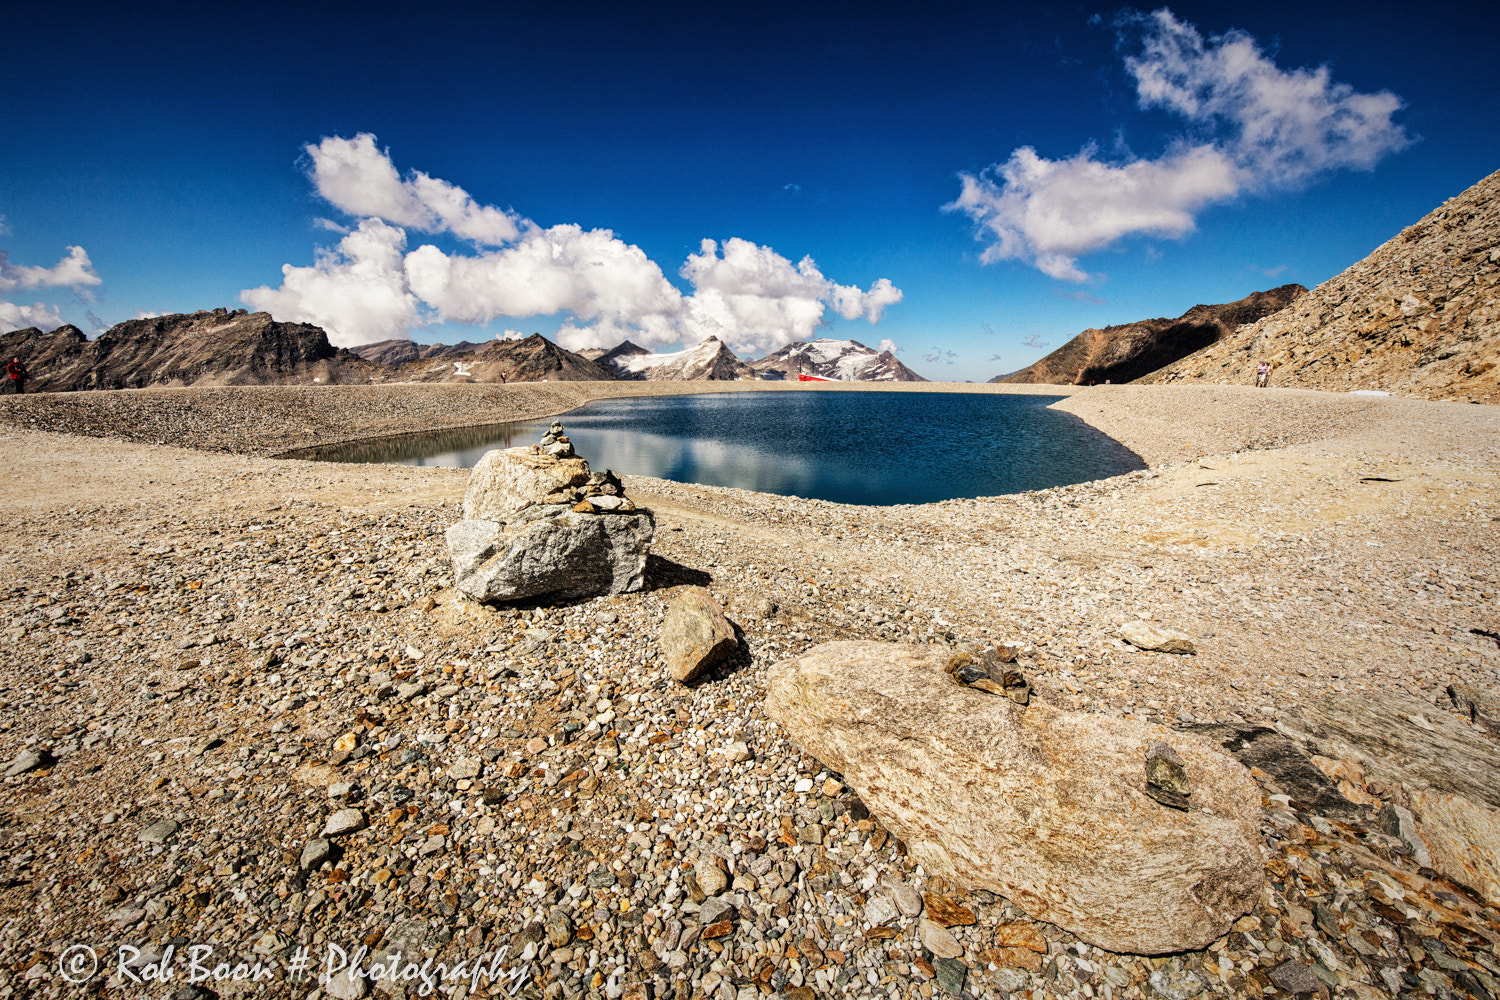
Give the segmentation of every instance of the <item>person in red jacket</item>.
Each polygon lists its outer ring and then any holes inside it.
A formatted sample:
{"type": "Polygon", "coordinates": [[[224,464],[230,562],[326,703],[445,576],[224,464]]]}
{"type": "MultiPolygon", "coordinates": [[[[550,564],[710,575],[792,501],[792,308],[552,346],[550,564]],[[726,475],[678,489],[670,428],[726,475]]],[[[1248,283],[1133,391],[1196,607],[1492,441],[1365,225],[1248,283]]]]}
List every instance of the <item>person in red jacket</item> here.
{"type": "Polygon", "coordinates": [[[24,365],[19,357],[14,357],[7,366],[7,373],[13,385],[13,391],[17,394],[23,394],[27,373],[24,365]]]}

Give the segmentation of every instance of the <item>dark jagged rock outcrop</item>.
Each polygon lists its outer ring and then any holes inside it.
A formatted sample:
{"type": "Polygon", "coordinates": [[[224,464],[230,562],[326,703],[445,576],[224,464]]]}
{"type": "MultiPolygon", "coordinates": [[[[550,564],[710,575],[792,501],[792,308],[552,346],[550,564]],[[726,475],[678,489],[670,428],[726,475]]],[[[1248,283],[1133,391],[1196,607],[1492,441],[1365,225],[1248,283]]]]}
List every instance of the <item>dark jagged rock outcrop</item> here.
{"type": "Polygon", "coordinates": [[[28,390],[35,392],[186,386],[478,382],[614,381],[612,371],[562,348],[537,333],[523,340],[491,341],[485,344],[423,345],[403,340],[371,345],[372,360],[332,346],[321,327],[276,321],[268,314],[220,309],[123,322],[90,341],[76,327],[64,326],[48,334],[32,327],[0,335],[0,354],[21,357],[29,370],[28,390]]]}
{"type": "Polygon", "coordinates": [[[1063,384],[1121,383],[1147,376],[1233,334],[1238,328],[1279,311],[1307,292],[1302,285],[1292,284],[1254,293],[1236,302],[1214,305],[1196,305],[1177,319],[1159,318],[1087,330],[1027,368],[1010,375],[996,377],[992,382],[1063,384]]]}
{"type": "Polygon", "coordinates": [[[615,377],[609,369],[559,346],[538,333],[519,340],[492,340],[481,344],[425,345],[402,341],[388,341],[369,346],[372,368],[370,382],[461,383],[539,382],[544,381],[614,381],[615,377]],[[383,363],[376,361],[381,357],[394,359],[383,363]]]}
{"type": "Polygon", "coordinates": [[[593,354],[591,359],[607,364],[617,360],[640,356],[649,356],[653,354],[650,350],[635,344],[629,340],[625,340],[613,348],[593,354]]]}
{"type": "Polygon", "coordinates": [[[30,374],[29,384],[33,391],[40,391],[40,373],[74,367],[89,344],[86,336],[76,326],[64,325],[48,334],[35,327],[23,328],[0,335],[0,355],[6,363],[13,357],[22,357],[30,374]]]}
{"type": "Polygon", "coordinates": [[[522,340],[493,341],[472,355],[472,371],[476,381],[499,381],[498,375],[503,374],[505,381],[612,381],[616,379],[611,371],[599,364],[561,347],[539,334],[534,334],[522,340]]]}
{"type": "Polygon", "coordinates": [[[890,351],[877,351],[853,340],[818,339],[813,341],[788,344],[760,360],[749,364],[762,378],[784,378],[795,380],[800,373],[843,381],[929,381],[904,365],[890,351]]]}
{"type": "Polygon", "coordinates": [[[454,345],[437,344],[421,344],[409,339],[390,339],[370,344],[360,345],[350,349],[365,360],[382,364],[393,364],[416,360],[422,360],[456,354],[477,352],[485,348],[488,344],[464,341],[454,345]]]}
{"type": "Polygon", "coordinates": [[[32,327],[0,337],[0,352],[22,357],[31,373],[29,388],[39,391],[136,388],[154,386],[289,384],[315,382],[367,381],[364,362],[349,352],[332,347],[321,328],[305,324],[276,322],[268,313],[216,310],[124,321],[88,342],[76,327],[64,326],[47,335],[32,327]]]}

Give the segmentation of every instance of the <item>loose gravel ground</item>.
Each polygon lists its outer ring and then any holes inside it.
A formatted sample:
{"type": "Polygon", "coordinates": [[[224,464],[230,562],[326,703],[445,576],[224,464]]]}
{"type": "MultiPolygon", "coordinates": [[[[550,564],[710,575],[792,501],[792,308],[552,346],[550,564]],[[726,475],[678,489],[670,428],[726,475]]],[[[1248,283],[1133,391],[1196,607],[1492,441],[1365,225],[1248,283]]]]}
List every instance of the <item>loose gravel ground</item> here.
{"type": "MultiPolygon", "coordinates": [[[[1455,719],[1447,684],[1500,687],[1497,414],[1492,408],[1221,387],[1097,387],[1060,404],[1148,458],[1149,471],[1056,490],[918,506],[867,508],[636,478],[625,485],[660,521],[644,592],[569,604],[479,609],[452,591],[440,533],[460,515],[463,471],[273,460],[269,453],[481,410],[525,418],[578,405],[597,385],[399,389],[219,390],[91,394],[7,401],[0,494],[0,766],[36,750],[37,767],[6,778],[0,814],[0,996],[72,996],[86,988],[165,997],[187,984],[191,947],[213,947],[202,967],[263,964],[269,981],[204,980],[218,995],[361,996],[369,983],[315,979],[337,948],[485,964],[444,985],[445,996],[922,996],[1174,996],[1282,993],[1496,995],[1500,915],[1463,887],[1438,879],[1374,822],[1317,816],[1263,771],[1268,889],[1257,910],[1205,952],[1157,958],[1106,954],[986,893],[966,893],[923,872],[838,779],[797,749],[760,711],[766,667],[829,638],[1017,643],[1040,697],[1063,706],[1178,725],[1264,725],[1316,698],[1396,693],[1455,719]],[[742,654],[691,689],[666,680],[653,643],[673,585],[706,584],[745,633],[742,654]],[[1188,632],[1200,650],[1193,658],[1133,651],[1115,633],[1135,616],[1188,632]],[[929,920],[954,915],[959,958],[937,958],[929,920]],[[102,966],[84,987],[65,980],[79,944],[92,946],[102,966]],[[133,984],[161,957],[177,976],[168,987],[133,984]],[[121,946],[140,950],[134,967],[117,968],[121,946]]],[[[376,990],[419,994],[421,979],[376,990]]]]}

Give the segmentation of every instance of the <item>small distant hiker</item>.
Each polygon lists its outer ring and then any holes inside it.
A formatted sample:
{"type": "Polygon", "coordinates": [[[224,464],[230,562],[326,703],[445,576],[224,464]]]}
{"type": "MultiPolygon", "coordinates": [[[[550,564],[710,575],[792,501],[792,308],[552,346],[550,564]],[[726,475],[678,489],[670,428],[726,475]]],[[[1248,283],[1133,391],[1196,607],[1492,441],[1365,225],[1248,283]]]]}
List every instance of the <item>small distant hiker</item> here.
{"type": "Polygon", "coordinates": [[[24,364],[19,357],[13,357],[7,366],[7,374],[12,383],[14,394],[24,394],[24,387],[27,374],[24,364]]]}
{"type": "Polygon", "coordinates": [[[1271,366],[1268,362],[1262,361],[1257,365],[1256,372],[1256,386],[1261,388],[1268,387],[1271,370],[1271,366]]]}

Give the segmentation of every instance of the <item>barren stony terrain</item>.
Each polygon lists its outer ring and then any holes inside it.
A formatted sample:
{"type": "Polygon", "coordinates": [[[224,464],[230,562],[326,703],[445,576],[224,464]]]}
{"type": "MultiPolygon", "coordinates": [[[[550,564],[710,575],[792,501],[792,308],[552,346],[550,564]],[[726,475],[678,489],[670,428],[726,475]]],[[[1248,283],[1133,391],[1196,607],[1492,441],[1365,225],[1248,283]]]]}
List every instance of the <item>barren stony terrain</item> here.
{"type": "MultiPolygon", "coordinates": [[[[1317,748],[1268,730],[1307,731],[1330,712],[1361,712],[1370,731],[1417,741],[1440,735],[1455,766],[1499,757],[1495,734],[1458,712],[1448,687],[1500,688],[1499,413],[1495,408],[1241,387],[1097,386],[1056,404],[1122,441],[1152,466],[1125,477],[1027,494],[892,508],[860,507],[632,478],[629,495],[657,512],[659,528],[644,592],[580,602],[486,610],[456,597],[443,556],[442,530],[459,517],[466,473],[454,470],[321,464],[267,456],[329,440],[559,413],[591,396],[704,390],[704,385],[616,384],[170,390],[1,399],[0,768],[34,750],[35,764],[5,779],[0,826],[0,996],[172,995],[187,983],[190,948],[209,946],[229,977],[197,984],[221,995],[364,996],[372,981],[315,978],[334,949],[483,965],[439,987],[446,996],[889,996],[1500,995],[1496,898],[1439,876],[1376,813],[1443,775],[1380,756],[1305,764],[1317,748]],[[777,660],[833,638],[1016,645],[1039,698],[1067,708],[1129,716],[1215,736],[1258,730],[1289,750],[1252,771],[1264,790],[1267,887],[1257,908],[1207,951],[1155,957],[1110,954],[1027,917],[1007,900],[929,878],[847,788],[761,714],[765,669],[777,660]],[[693,688],[666,679],[653,644],[672,586],[705,583],[744,632],[742,655],[693,688]],[[1192,636],[1197,656],[1139,652],[1116,637],[1129,618],[1148,618],[1192,636]],[[170,986],[135,984],[152,960],[176,971],[170,986]],[[267,982],[232,981],[235,962],[271,970],[267,982]],[[76,961],[86,943],[101,960],[86,986],[76,961]],[[140,950],[135,966],[118,969],[121,945],[140,950]]],[[[423,982],[372,979],[376,992],[418,994],[423,982]]],[[[1500,808],[1493,768],[1470,794],[1500,808]]],[[[942,386],[945,391],[1059,391],[1054,387],[942,386]]]]}

